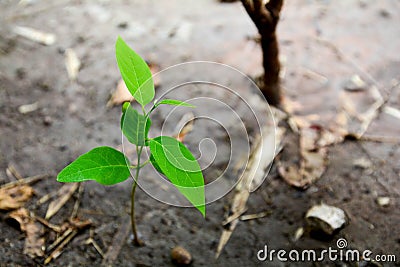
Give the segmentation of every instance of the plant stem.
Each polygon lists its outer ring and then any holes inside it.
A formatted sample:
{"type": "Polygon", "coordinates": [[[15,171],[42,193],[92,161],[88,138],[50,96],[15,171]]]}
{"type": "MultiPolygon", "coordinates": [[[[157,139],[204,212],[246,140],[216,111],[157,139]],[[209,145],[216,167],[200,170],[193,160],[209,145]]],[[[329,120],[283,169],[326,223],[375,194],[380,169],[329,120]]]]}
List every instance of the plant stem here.
{"type": "MultiPolygon", "coordinates": [[[[150,161],[151,160],[147,160],[141,164],[140,167],[141,168],[147,165],[150,161]]],[[[133,165],[129,166],[130,168],[135,169],[139,166],[136,165],[133,165]]]]}
{"type": "Polygon", "coordinates": [[[135,175],[132,187],[131,194],[131,220],[132,230],[134,237],[134,244],[139,246],[143,246],[144,245],[143,241],[139,239],[136,225],[135,216],[135,193],[137,185],[137,180],[139,176],[140,168],[142,167],[140,164],[140,159],[143,148],[141,145],[140,147],[136,147],[137,155],[138,159],[137,160],[137,166],[135,175]]]}

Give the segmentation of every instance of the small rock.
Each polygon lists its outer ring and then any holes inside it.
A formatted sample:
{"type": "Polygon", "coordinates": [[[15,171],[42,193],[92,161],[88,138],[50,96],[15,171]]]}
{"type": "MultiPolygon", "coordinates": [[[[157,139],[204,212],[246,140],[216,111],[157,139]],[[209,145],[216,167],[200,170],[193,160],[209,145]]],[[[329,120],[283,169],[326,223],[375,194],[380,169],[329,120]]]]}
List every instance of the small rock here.
{"type": "Polygon", "coordinates": [[[69,48],[67,49],[66,49],[64,54],[65,56],[65,63],[69,79],[72,81],[76,80],[79,70],[81,66],[81,62],[78,57],[76,53],[73,49],[69,48]]]}
{"type": "Polygon", "coordinates": [[[175,246],[171,251],[171,258],[174,263],[179,266],[186,266],[190,265],[192,261],[192,257],[190,253],[187,250],[180,246],[175,246]]]}
{"type": "Polygon", "coordinates": [[[317,205],[308,210],[306,217],[307,222],[312,230],[318,230],[323,232],[328,235],[333,235],[334,233],[345,225],[347,221],[345,213],[342,209],[335,207],[323,204],[317,205]]]}
{"type": "Polygon", "coordinates": [[[26,114],[34,111],[38,109],[39,105],[38,106],[38,102],[35,102],[31,104],[22,105],[18,107],[18,111],[22,114],[26,114]]]}
{"type": "Polygon", "coordinates": [[[20,80],[24,79],[26,76],[26,71],[25,69],[21,67],[22,68],[17,68],[15,72],[16,73],[16,77],[20,80]]]}
{"type": "Polygon", "coordinates": [[[391,14],[386,9],[382,9],[379,11],[379,15],[384,18],[390,18],[391,16],[391,14]]]}
{"type": "Polygon", "coordinates": [[[362,78],[358,75],[356,74],[352,76],[351,77],[348,81],[347,80],[344,84],[344,88],[345,90],[354,92],[359,91],[363,91],[367,89],[367,85],[365,81],[361,79],[362,78]]]}
{"type": "Polygon", "coordinates": [[[125,22],[121,22],[116,26],[121,29],[126,29],[128,27],[128,23],[124,21],[125,22]]]}
{"type": "Polygon", "coordinates": [[[43,119],[43,123],[45,126],[49,126],[51,125],[53,121],[51,117],[49,116],[45,116],[43,119]]]}
{"type": "Polygon", "coordinates": [[[378,197],[377,200],[378,205],[384,207],[388,206],[390,203],[390,198],[388,197],[378,197]]]}
{"type": "Polygon", "coordinates": [[[356,167],[363,169],[367,169],[371,168],[372,164],[371,161],[365,158],[358,158],[353,161],[353,165],[356,167]]]}

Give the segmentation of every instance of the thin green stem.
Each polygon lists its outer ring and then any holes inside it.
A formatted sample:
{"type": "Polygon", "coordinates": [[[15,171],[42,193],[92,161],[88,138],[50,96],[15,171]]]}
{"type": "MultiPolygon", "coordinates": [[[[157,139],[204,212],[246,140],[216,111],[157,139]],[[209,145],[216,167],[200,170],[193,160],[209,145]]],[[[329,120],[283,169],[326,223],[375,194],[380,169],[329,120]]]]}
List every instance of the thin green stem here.
{"type": "Polygon", "coordinates": [[[131,194],[131,218],[132,230],[134,237],[134,241],[135,245],[143,246],[143,241],[139,239],[136,225],[135,216],[135,193],[137,185],[137,181],[139,176],[141,165],[140,166],[140,161],[141,155],[143,148],[142,146],[138,147],[139,146],[136,147],[137,157],[138,157],[137,162],[136,171],[132,187],[131,194]]]}
{"type": "MultiPolygon", "coordinates": [[[[139,167],[141,168],[142,168],[147,165],[150,161],[151,160],[146,160],[146,161],[142,163],[139,167]]],[[[134,169],[138,168],[138,166],[136,165],[132,165],[128,167],[132,168],[130,169],[134,169]]]]}

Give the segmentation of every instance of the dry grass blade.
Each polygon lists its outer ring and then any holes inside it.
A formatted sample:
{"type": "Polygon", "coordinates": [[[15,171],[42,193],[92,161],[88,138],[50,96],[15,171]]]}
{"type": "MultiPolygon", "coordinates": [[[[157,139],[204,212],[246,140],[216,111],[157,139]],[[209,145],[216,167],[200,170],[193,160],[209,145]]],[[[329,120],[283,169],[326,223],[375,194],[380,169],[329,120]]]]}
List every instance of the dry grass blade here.
{"type": "Polygon", "coordinates": [[[86,245],[91,245],[89,244],[93,245],[93,246],[103,259],[104,257],[105,256],[103,251],[97,243],[93,238],[93,237],[94,232],[92,228],[90,231],[90,236],[85,242],[86,245]]]}
{"type": "Polygon", "coordinates": [[[262,218],[263,218],[270,215],[272,213],[269,211],[266,211],[262,212],[254,214],[243,215],[238,218],[242,221],[257,219],[262,218]]]}
{"type": "Polygon", "coordinates": [[[56,36],[54,34],[42,32],[32,28],[26,27],[16,26],[14,29],[14,33],[15,33],[32,41],[48,46],[54,44],[56,40],[56,36]]]}
{"type": "Polygon", "coordinates": [[[78,230],[72,230],[72,231],[62,242],[45,260],[44,263],[46,265],[50,263],[50,262],[58,257],[62,254],[63,250],[63,249],[72,239],[78,232],[78,230]]]}
{"type": "Polygon", "coordinates": [[[62,227],[50,223],[46,220],[31,213],[32,218],[33,218],[48,228],[54,231],[55,232],[60,233],[62,231],[62,227]]]}
{"type": "Polygon", "coordinates": [[[223,226],[229,225],[228,224],[242,216],[242,214],[246,212],[247,210],[247,208],[245,208],[240,212],[238,212],[227,217],[222,223],[223,226]]]}
{"type": "Polygon", "coordinates": [[[79,185],[78,183],[74,183],[70,184],[66,184],[61,187],[58,191],[58,197],[50,203],[46,213],[45,219],[48,220],[59,211],[62,206],[70,199],[73,194],[77,189],[79,185]]]}
{"type": "Polygon", "coordinates": [[[23,180],[23,178],[19,172],[17,170],[14,165],[10,164],[7,168],[6,171],[7,175],[12,175],[14,177],[18,180],[23,180]]]}
{"type": "Polygon", "coordinates": [[[74,229],[73,228],[69,228],[63,232],[62,235],[57,238],[52,244],[48,246],[47,250],[48,252],[53,250],[56,247],[63,241],[72,233],[74,229]]]}
{"type": "Polygon", "coordinates": [[[50,200],[51,199],[56,195],[57,195],[58,191],[53,191],[49,193],[40,198],[36,203],[39,205],[43,204],[50,200]]]}
{"type": "Polygon", "coordinates": [[[72,220],[77,217],[79,207],[81,199],[81,197],[83,193],[84,189],[84,185],[83,183],[79,183],[78,195],[76,200],[74,206],[72,213],[70,217],[71,219],[72,220]]]}
{"type": "Polygon", "coordinates": [[[62,235],[55,240],[47,249],[48,253],[54,249],[54,251],[45,259],[44,264],[47,264],[62,254],[63,250],[63,249],[76,235],[79,231],[88,227],[93,223],[89,220],[82,221],[75,219],[66,224],[61,227],[62,229],[66,229],[62,234],[62,235]]]}
{"type": "Polygon", "coordinates": [[[11,188],[17,185],[22,185],[34,183],[45,178],[47,178],[50,176],[47,174],[43,174],[45,175],[38,175],[30,177],[25,178],[21,180],[10,182],[1,186],[0,185],[0,189],[6,189],[11,188]]]}

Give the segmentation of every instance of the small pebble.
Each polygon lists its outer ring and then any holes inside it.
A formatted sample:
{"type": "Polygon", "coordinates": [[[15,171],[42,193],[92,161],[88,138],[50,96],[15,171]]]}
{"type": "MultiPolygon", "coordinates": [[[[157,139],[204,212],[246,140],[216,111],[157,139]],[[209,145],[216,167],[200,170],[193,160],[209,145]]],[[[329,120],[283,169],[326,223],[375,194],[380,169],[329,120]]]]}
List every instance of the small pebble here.
{"type": "Polygon", "coordinates": [[[371,168],[372,166],[372,165],[371,161],[366,158],[358,158],[353,161],[353,165],[358,168],[365,169],[371,168]]]}
{"type": "Polygon", "coordinates": [[[117,27],[121,29],[126,29],[128,27],[128,23],[126,22],[122,22],[118,24],[117,27]]]}
{"type": "Polygon", "coordinates": [[[382,9],[379,11],[379,15],[384,18],[390,18],[391,16],[391,14],[389,13],[390,12],[384,9],[382,9]]]}
{"type": "Polygon", "coordinates": [[[359,91],[363,91],[367,89],[367,85],[365,81],[361,79],[362,78],[358,75],[356,74],[352,76],[351,76],[349,80],[344,83],[344,88],[345,90],[354,92],[359,91]]]}
{"type": "Polygon", "coordinates": [[[323,204],[319,205],[316,205],[309,209],[306,215],[306,219],[308,224],[312,230],[322,230],[326,234],[330,236],[343,227],[347,223],[347,219],[344,211],[336,207],[331,206],[323,204]]]}
{"type": "Polygon", "coordinates": [[[187,250],[180,246],[175,246],[171,251],[171,258],[174,263],[179,266],[186,266],[190,265],[192,261],[192,257],[190,253],[187,250]]]}
{"type": "Polygon", "coordinates": [[[18,107],[18,111],[22,114],[26,114],[34,111],[38,109],[39,107],[38,102],[35,102],[31,104],[22,105],[18,107]]]}
{"type": "Polygon", "coordinates": [[[384,207],[389,205],[390,203],[390,198],[388,197],[378,197],[377,200],[378,205],[384,207]]]}
{"type": "Polygon", "coordinates": [[[16,77],[21,80],[25,78],[26,76],[26,72],[24,68],[17,68],[15,72],[16,73],[16,77]]]}
{"type": "Polygon", "coordinates": [[[43,119],[43,123],[45,126],[49,126],[51,125],[53,121],[51,117],[49,116],[45,116],[43,119]]]}

